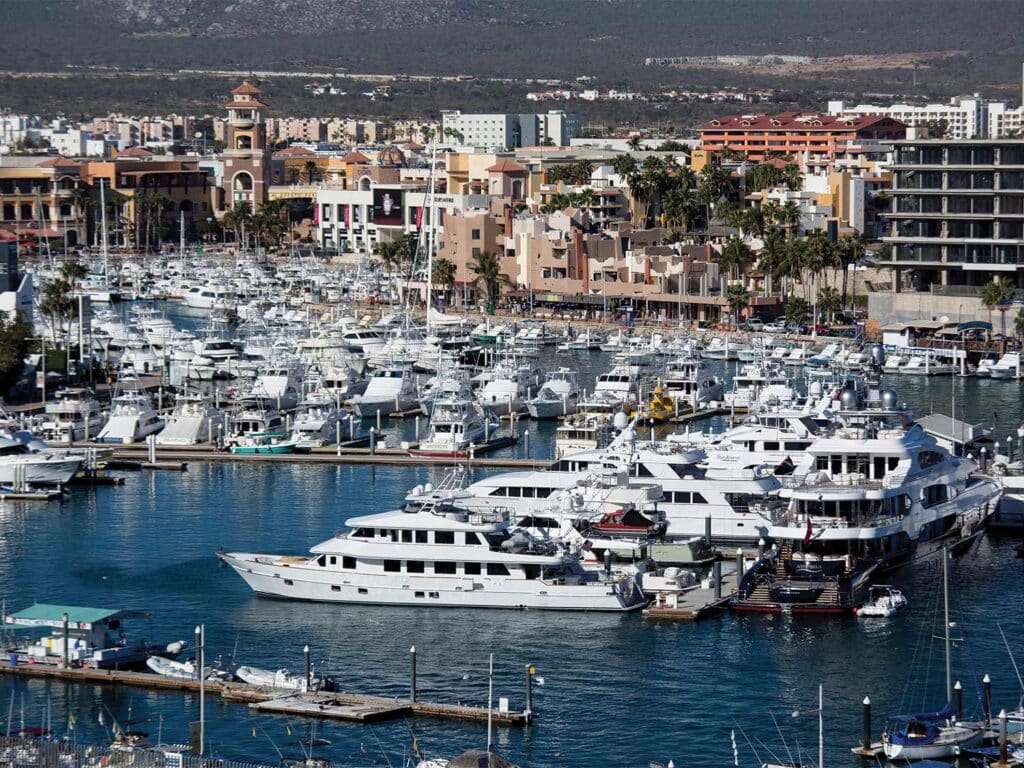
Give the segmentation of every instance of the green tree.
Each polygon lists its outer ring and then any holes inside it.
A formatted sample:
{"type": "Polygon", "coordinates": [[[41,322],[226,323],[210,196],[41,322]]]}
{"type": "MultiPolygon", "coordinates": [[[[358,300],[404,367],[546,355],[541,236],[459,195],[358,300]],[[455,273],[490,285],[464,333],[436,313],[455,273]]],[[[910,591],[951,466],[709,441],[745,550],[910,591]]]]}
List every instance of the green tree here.
{"type": "Polygon", "coordinates": [[[234,234],[234,241],[238,244],[242,245],[241,240],[241,230],[251,230],[253,214],[252,207],[248,201],[238,201],[224,216],[222,222],[225,228],[230,229],[234,234]]]}
{"type": "Polygon", "coordinates": [[[834,286],[822,286],[818,293],[817,300],[817,304],[819,311],[827,316],[830,323],[834,321],[835,313],[842,308],[842,300],[839,292],[834,286]]]}
{"type": "Polygon", "coordinates": [[[32,325],[16,315],[11,316],[7,313],[0,312],[0,394],[8,392],[17,382],[23,368],[25,357],[29,349],[32,332],[32,325]]]}
{"type": "Polygon", "coordinates": [[[70,283],[72,291],[77,288],[79,281],[88,276],[88,268],[84,265],[77,261],[67,261],[62,264],[60,270],[62,277],[70,283]]]}
{"type": "Polygon", "coordinates": [[[641,139],[639,135],[634,135],[629,137],[627,141],[627,145],[631,151],[639,151],[641,148],[641,139]]]}
{"type": "Polygon", "coordinates": [[[440,286],[443,293],[446,296],[451,287],[454,285],[457,272],[456,266],[451,260],[442,257],[434,259],[431,272],[431,283],[432,287],[440,286]]]}
{"type": "Polygon", "coordinates": [[[785,313],[787,322],[793,323],[798,326],[805,325],[810,317],[811,307],[808,301],[800,296],[789,296],[785,304],[785,313]]]}
{"type": "Polygon", "coordinates": [[[739,279],[743,271],[755,262],[755,257],[753,252],[747,243],[737,236],[731,236],[724,244],[718,258],[719,265],[728,272],[731,278],[739,279]]]}
{"type": "Polygon", "coordinates": [[[726,302],[730,309],[732,316],[734,325],[738,325],[741,314],[749,304],[750,294],[742,284],[735,283],[728,286],[726,293],[726,302]]]}
{"type": "Polygon", "coordinates": [[[63,328],[63,321],[69,317],[74,303],[71,296],[72,290],[71,284],[65,278],[56,278],[48,281],[45,286],[38,302],[38,310],[49,319],[53,343],[57,344],[57,328],[63,328]]]}
{"type": "Polygon", "coordinates": [[[509,277],[502,272],[499,258],[490,251],[484,250],[474,256],[474,263],[470,266],[477,276],[474,280],[474,284],[487,300],[489,305],[496,305],[500,297],[502,289],[511,284],[509,277]]]}
{"type": "Polygon", "coordinates": [[[992,309],[999,309],[1001,313],[1001,331],[1005,336],[1005,313],[1008,309],[1009,302],[1013,299],[1015,292],[1012,282],[1004,278],[996,278],[983,285],[980,292],[980,298],[982,303],[988,310],[990,323],[992,309]]]}

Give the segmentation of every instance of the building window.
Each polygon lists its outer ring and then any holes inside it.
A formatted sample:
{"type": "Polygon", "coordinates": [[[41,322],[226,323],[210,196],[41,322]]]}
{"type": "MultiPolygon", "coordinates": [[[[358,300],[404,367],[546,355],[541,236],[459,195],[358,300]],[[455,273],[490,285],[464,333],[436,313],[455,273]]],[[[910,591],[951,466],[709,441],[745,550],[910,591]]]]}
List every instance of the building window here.
{"type": "Polygon", "coordinates": [[[476,247],[475,247],[473,248],[472,249],[471,254],[473,257],[477,257],[481,254],[481,249],[476,247]]]}
{"type": "Polygon", "coordinates": [[[474,240],[480,240],[481,235],[480,234],[480,230],[478,229],[472,229],[471,232],[471,239],[474,240]]]}

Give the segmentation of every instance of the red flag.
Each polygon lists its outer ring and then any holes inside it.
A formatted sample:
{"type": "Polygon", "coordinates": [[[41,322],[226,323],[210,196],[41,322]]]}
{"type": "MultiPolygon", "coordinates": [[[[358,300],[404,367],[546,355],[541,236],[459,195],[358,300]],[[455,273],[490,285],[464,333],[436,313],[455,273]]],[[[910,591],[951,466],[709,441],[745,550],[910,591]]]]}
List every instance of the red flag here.
{"type": "Polygon", "coordinates": [[[808,514],[807,521],[807,525],[803,542],[806,545],[812,539],[813,531],[810,517],[808,514]]]}

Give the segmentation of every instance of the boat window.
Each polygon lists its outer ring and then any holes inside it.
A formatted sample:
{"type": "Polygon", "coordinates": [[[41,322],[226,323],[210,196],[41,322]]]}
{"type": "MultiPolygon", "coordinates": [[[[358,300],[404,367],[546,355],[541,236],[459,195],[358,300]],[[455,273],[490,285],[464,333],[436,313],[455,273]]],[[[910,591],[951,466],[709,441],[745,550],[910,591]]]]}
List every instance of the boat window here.
{"type": "Polygon", "coordinates": [[[415,543],[428,543],[428,532],[424,530],[416,530],[415,533],[415,543]]]}
{"type": "Polygon", "coordinates": [[[351,533],[351,538],[374,538],[374,533],[373,529],[359,528],[351,533]]]}
{"type": "Polygon", "coordinates": [[[483,543],[479,537],[475,532],[469,531],[464,534],[465,538],[465,544],[470,545],[479,545],[483,543]]]}
{"type": "Polygon", "coordinates": [[[422,591],[416,591],[413,595],[417,598],[421,598],[425,597],[425,593],[422,591]]]}
{"type": "Polygon", "coordinates": [[[524,575],[526,579],[530,580],[539,578],[541,573],[541,566],[534,564],[527,564],[523,566],[524,575]]]}
{"type": "Polygon", "coordinates": [[[922,493],[922,503],[925,508],[930,507],[944,502],[949,499],[948,489],[946,485],[936,484],[925,488],[922,493]]]}
{"type": "Polygon", "coordinates": [[[385,572],[396,572],[396,573],[401,571],[401,561],[397,560],[384,560],[383,566],[385,572]]]}
{"type": "Polygon", "coordinates": [[[476,562],[466,562],[464,565],[464,573],[467,575],[479,575],[481,572],[481,564],[476,562]]]}
{"type": "Polygon", "coordinates": [[[454,544],[454,532],[450,531],[434,531],[434,544],[454,544]]]}
{"type": "Polygon", "coordinates": [[[792,450],[797,451],[801,451],[807,448],[810,444],[810,442],[798,441],[788,441],[783,444],[786,451],[792,450]]]}
{"type": "Polygon", "coordinates": [[[434,563],[434,573],[437,574],[452,575],[456,574],[456,563],[440,561],[434,563]]]}
{"type": "Polygon", "coordinates": [[[331,565],[336,565],[337,563],[337,557],[335,556],[330,556],[329,561],[331,565]]]}
{"type": "Polygon", "coordinates": [[[509,574],[508,568],[503,563],[487,563],[487,575],[494,576],[508,576],[509,574]]]}
{"type": "Polygon", "coordinates": [[[430,598],[437,599],[439,598],[439,593],[437,592],[430,592],[429,595],[430,598]]]}
{"type": "Polygon", "coordinates": [[[424,573],[425,569],[423,561],[410,561],[412,560],[406,562],[406,571],[409,573],[424,573]]]}
{"type": "Polygon", "coordinates": [[[293,581],[289,579],[285,579],[284,582],[285,585],[289,586],[293,586],[293,581]]]}
{"type": "Polygon", "coordinates": [[[522,489],[519,487],[509,487],[507,490],[507,496],[515,498],[521,497],[522,493],[522,489]]]}
{"type": "Polygon", "coordinates": [[[345,569],[356,570],[356,558],[349,556],[343,556],[342,561],[342,567],[345,569]]]}
{"type": "Polygon", "coordinates": [[[390,541],[397,543],[399,540],[399,532],[396,528],[389,531],[390,541]]]}
{"type": "Polygon", "coordinates": [[[327,555],[321,555],[317,560],[317,564],[321,567],[326,567],[327,563],[327,555]]]}
{"type": "Polygon", "coordinates": [[[781,448],[779,442],[775,441],[765,441],[763,450],[768,451],[777,451],[781,448]]]}
{"type": "Polygon", "coordinates": [[[358,588],[358,594],[363,595],[364,595],[368,594],[368,590],[365,588],[358,588]]]}
{"type": "Polygon", "coordinates": [[[536,498],[548,498],[552,492],[553,489],[549,488],[536,488],[536,498]]]}
{"type": "Polygon", "coordinates": [[[335,592],[340,592],[342,588],[338,585],[331,585],[331,590],[335,592]]]}
{"type": "Polygon", "coordinates": [[[401,530],[401,538],[403,543],[412,543],[413,539],[413,532],[410,530],[401,530]]]}
{"type": "Polygon", "coordinates": [[[918,455],[918,461],[919,465],[922,469],[937,465],[943,461],[943,455],[935,451],[921,451],[918,455]]]}
{"type": "Polygon", "coordinates": [[[522,490],[522,496],[525,498],[535,498],[535,489],[532,487],[524,487],[522,490]]]}
{"type": "Polygon", "coordinates": [[[686,478],[691,467],[692,466],[684,463],[669,463],[668,466],[675,475],[679,478],[686,478]]]}
{"type": "Polygon", "coordinates": [[[638,477],[654,477],[654,475],[649,468],[645,465],[641,463],[637,463],[634,474],[638,477]]]}
{"type": "Polygon", "coordinates": [[[492,490],[492,491],[489,495],[496,497],[502,497],[507,496],[507,489],[503,487],[499,487],[492,490]]]}

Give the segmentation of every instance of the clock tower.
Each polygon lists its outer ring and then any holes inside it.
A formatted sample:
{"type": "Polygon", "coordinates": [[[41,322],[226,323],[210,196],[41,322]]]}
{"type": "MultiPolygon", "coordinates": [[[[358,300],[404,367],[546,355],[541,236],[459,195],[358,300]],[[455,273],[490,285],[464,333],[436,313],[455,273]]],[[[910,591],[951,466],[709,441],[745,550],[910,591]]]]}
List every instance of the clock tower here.
{"type": "Polygon", "coordinates": [[[260,100],[261,90],[247,79],[231,91],[232,99],[225,106],[228,112],[228,122],[226,135],[227,147],[224,153],[224,171],[225,207],[230,208],[241,202],[248,202],[254,211],[265,201],[271,178],[271,154],[267,146],[266,128],[261,111],[268,106],[260,100]]]}

